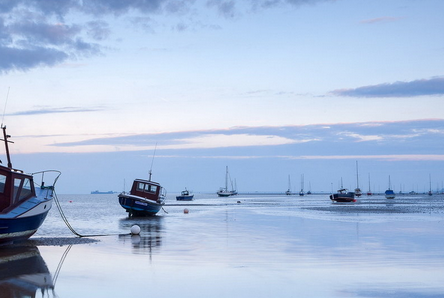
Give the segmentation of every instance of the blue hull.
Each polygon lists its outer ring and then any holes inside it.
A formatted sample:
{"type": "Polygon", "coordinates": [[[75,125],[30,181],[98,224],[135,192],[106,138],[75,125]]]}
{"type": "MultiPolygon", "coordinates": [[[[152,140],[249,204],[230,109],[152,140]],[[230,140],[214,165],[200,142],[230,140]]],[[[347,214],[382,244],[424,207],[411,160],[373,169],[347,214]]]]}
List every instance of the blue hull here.
{"type": "Polygon", "coordinates": [[[193,200],[194,196],[195,195],[192,195],[188,196],[176,196],[176,200],[183,201],[189,201],[193,200]]]}
{"type": "Polygon", "coordinates": [[[48,213],[49,209],[43,213],[27,217],[17,218],[0,218],[0,244],[2,244],[25,240],[32,236],[42,224],[46,217],[48,213]]]}
{"type": "Polygon", "coordinates": [[[128,212],[130,216],[134,215],[135,216],[141,216],[154,215],[158,213],[162,207],[162,204],[157,203],[153,202],[142,201],[128,197],[124,196],[119,196],[119,202],[122,207],[128,212]]]}

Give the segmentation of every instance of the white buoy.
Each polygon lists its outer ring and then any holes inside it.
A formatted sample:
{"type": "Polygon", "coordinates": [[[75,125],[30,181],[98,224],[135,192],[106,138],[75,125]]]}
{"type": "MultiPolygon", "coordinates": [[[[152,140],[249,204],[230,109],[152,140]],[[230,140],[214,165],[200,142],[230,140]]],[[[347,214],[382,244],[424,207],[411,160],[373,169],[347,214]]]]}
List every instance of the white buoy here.
{"type": "Polygon", "coordinates": [[[131,230],[130,230],[132,235],[137,235],[139,234],[141,230],[139,226],[137,225],[133,225],[132,227],[131,225],[131,230]]]}

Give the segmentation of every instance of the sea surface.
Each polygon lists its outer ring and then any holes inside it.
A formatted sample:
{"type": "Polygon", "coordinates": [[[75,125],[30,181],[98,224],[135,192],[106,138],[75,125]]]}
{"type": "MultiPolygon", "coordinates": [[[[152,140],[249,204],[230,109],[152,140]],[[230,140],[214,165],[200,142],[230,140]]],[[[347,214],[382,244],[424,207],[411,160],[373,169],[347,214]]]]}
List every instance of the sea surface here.
{"type": "MultiPolygon", "coordinates": [[[[71,227],[80,235],[101,235],[78,238],[68,229],[55,204],[40,230],[24,244],[36,250],[46,266],[52,290],[37,292],[37,297],[58,297],[62,298],[81,297],[183,297],[220,297],[408,297],[444,297],[444,195],[397,196],[394,200],[387,200],[382,195],[364,196],[355,203],[332,203],[326,195],[293,196],[277,195],[240,195],[219,199],[216,194],[197,193],[192,202],[177,202],[174,194],[169,194],[164,208],[157,216],[145,218],[129,218],[118,203],[117,194],[91,195],[58,195],[61,208],[71,227]],[[141,227],[140,236],[130,236],[130,228],[136,224],[141,227]]],[[[6,271],[1,267],[15,265],[0,258],[0,273],[6,271]]],[[[1,273],[0,290],[9,289],[4,277],[1,273]]],[[[4,294],[0,297],[23,297],[4,294]]],[[[8,250],[18,251],[17,246],[8,250]]]]}

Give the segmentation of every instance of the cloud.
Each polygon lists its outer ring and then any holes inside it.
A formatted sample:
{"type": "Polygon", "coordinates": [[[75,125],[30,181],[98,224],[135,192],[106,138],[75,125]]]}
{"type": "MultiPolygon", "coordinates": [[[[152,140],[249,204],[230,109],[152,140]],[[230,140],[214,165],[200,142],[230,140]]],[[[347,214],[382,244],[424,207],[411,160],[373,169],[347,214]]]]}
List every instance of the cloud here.
{"type": "Polygon", "coordinates": [[[99,111],[103,109],[97,108],[90,108],[68,107],[63,107],[61,108],[44,108],[32,110],[23,111],[7,114],[9,116],[37,115],[46,114],[67,113],[89,112],[99,111]]]}
{"type": "Polygon", "coordinates": [[[340,89],[329,92],[334,95],[340,96],[363,97],[411,97],[429,95],[437,95],[439,96],[444,95],[444,78],[440,77],[439,78],[423,79],[406,82],[387,83],[360,87],[352,89],[340,89]]]}
{"type": "Polygon", "coordinates": [[[393,17],[383,16],[385,17],[381,17],[370,19],[368,19],[360,21],[360,23],[367,24],[371,24],[382,23],[398,21],[399,20],[403,18],[401,17],[393,17]]]}
{"type": "MultiPolygon", "coordinates": [[[[171,26],[172,30],[181,31],[187,30],[190,26],[184,22],[182,17],[187,14],[192,15],[188,22],[192,22],[196,12],[198,4],[192,0],[129,0],[121,1],[99,0],[9,0],[0,2],[0,75],[13,71],[27,71],[37,67],[48,67],[85,57],[103,54],[104,48],[101,43],[111,37],[113,33],[108,22],[112,18],[126,16],[125,21],[135,22],[145,29],[152,30],[153,22],[153,16],[164,14],[174,15],[178,17],[175,25],[171,26]]],[[[300,5],[321,2],[330,0],[263,0],[257,1],[205,0],[206,9],[217,10],[222,17],[232,18],[246,11],[265,9],[279,5],[300,5]]],[[[218,25],[211,25],[216,29],[218,25]]],[[[201,24],[200,27],[209,27],[201,24]]]]}

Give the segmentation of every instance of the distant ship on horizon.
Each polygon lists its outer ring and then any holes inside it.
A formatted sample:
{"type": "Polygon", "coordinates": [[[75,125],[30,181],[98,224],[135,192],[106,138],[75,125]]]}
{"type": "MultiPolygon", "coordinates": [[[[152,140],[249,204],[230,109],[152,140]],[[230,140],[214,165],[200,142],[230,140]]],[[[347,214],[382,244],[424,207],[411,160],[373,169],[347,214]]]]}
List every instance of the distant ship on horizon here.
{"type": "Polygon", "coordinates": [[[91,194],[113,194],[117,192],[112,191],[104,191],[94,190],[96,191],[91,191],[91,194]]]}

